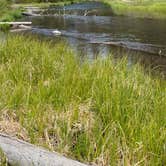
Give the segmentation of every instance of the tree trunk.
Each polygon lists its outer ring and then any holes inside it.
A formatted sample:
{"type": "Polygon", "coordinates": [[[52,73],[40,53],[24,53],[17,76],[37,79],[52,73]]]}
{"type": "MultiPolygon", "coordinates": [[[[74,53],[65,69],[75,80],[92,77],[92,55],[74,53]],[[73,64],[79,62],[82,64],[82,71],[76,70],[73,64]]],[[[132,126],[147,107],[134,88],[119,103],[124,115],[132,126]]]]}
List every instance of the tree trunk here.
{"type": "Polygon", "coordinates": [[[0,22],[0,25],[5,25],[3,24],[7,25],[5,24],[10,25],[31,25],[33,23],[31,22],[0,22]]]}
{"type": "Polygon", "coordinates": [[[11,136],[5,135],[0,133],[0,147],[6,156],[10,165],[27,166],[87,166],[87,165],[67,158],[57,153],[50,152],[44,149],[33,145],[18,139],[10,137],[11,136]]]}

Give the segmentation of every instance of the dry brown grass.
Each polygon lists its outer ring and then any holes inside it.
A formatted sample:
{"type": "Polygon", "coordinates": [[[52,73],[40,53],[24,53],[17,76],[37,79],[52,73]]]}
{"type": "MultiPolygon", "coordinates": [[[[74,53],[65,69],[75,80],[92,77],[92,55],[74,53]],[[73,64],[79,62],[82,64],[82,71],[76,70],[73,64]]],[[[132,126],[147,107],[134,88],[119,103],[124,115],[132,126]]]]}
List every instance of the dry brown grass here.
{"type": "Polygon", "coordinates": [[[16,137],[23,140],[27,141],[29,140],[28,137],[27,130],[26,132],[25,128],[22,127],[20,123],[15,120],[15,115],[13,112],[13,116],[11,116],[8,114],[8,110],[3,111],[2,109],[1,112],[3,112],[1,117],[0,118],[0,133],[3,133],[11,136],[16,137]]]}

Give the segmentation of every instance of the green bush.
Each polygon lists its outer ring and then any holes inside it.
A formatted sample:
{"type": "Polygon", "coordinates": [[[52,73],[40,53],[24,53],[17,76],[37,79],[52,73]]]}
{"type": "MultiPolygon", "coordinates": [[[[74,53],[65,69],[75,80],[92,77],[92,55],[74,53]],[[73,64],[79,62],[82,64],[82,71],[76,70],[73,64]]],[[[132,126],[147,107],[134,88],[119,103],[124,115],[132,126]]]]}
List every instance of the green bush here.
{"type": "Polygon", "coordinates": [[[7,11],[0,19],[0,21],[13,21],[22,17],[22,15],[21,10],[18,9],[16,10],[7,11]]]}
{"type": "MultiPolygon", "coordinates": [[[[13,10],[9,11],[0,18],[0,21],[7,22],[14,21],[22,17],[21,11],[19,9],[17,10],[13,10]]],[[[9,31],[10,27],[10,25],[6,24],[2,25],[0,25],[0,29],[5,32],[9,31]]]]}

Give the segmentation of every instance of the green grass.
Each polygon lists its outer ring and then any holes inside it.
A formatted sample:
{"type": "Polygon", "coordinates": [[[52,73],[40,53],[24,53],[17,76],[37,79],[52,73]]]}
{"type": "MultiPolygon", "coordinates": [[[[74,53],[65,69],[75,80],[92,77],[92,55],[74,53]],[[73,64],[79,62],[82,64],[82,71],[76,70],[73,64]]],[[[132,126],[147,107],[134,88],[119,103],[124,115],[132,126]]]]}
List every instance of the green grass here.
{"type": "Polygon", "coordinates": [[[128,69],[126,59],[121,60],[115,64],[110,56],[106,59],[97,59],[90,63],[86,59],[83,64],[78,57],[63,43],[57,44],[42,42],[35,39],[19,36],[10,36],[0,46],[0,121],[1,131],[11,134],[23,139],[28,140],[32,143],[43,146],[52,150],[57,151],[70,157],[88,163],[94,163],[105,166],[110,165],[166,165],[166,150],[165,152],[166,140],[166,82],[151,77],[150,74],[145,74],[139,64],[128,69]]]}
{"type": "Polygon", "coordinates": [[[114,1],[104,0],[100,0],[111,6],[113,10],[116,15],[120,15],[136,17],[143,18],[163,19],[166,19],[166,2],[162,1],[158,0],[160,1],[154,0],[156,1],[148,1],[150,0],[144,1],[146,0],[138,1],[134,1],[128,2],[113,0],[114,1]]]}
{"type": "MultiPolygon", "coordinates": [[[[13,9],[10,7],[10,3],[9,3],[5,0],[0,0],[0,12],[1,10],[0,15],[0,22],[3,22],[14,21],[22,17],[21,10],[19,9],[13,9]]],[[[0,25],[0,30],[4,31],[8,31],[10,29],[10,25],[0,25]]]]}
{"type": "Polygon", "coordinates": [[[0,148],[0,166],[7,166],[7,163],[6,158],[4,154],[0,148]]]}
{"type": "Polygon", "coordinates": [[[6,9],[7,11],[8,3],[4,0],[0,0],[0,9],[1,13],[0,11],[0,16],[1,18],[4,13],[6,9]]]}
{"type": "MultiPolygon", "coordinates": [[[[21,10],[19,9],[11,10],[7,9],[9,10],[5,10],[8,12],[4,12],[4,13],[0,18],[0,22],[11,22],[16,20],[22,17],[21,10]]],[[[0,30],[5,32],[9,31],[10,27],[10,25],[6,24],[2,24],[4,25],[0,25],[0,30]]]]}
{"type": "MultiPolygon", "coordinates": [[[[10,3],[5,0],[0,0],[0,12],[1,10],[0,15],[0,22],[13,21],[14,21],[22,17],[20,9],[13,9],[10,7],[10,3]]],[[[10,26],[8,25],[0,25],[0,30],[4,31],[8,31],[10,28],[10,26]]]]}
{"type": "Polygon", "coordinates": [[[0,19],[0,21],[13,21],[18,19],[22,17],[21,11],[18,9],[14,9],[16,10],[11,10],[5,13],[0,19]]]}
{"type": "Polygon", "coordinates": [[[46,2],[39,2],[41,3],[37,2],[35,2],[31,1],[33,2],[21,3],[13,4],[12,6],[17,8],[21,8],[29,6],[41,7],[42,8],[47,8],[51,6],[61,6],[68,5],[74,3],[83,2],[87,0],[65,0],[63,1],[50,2],[44,3],[46,2]]]}

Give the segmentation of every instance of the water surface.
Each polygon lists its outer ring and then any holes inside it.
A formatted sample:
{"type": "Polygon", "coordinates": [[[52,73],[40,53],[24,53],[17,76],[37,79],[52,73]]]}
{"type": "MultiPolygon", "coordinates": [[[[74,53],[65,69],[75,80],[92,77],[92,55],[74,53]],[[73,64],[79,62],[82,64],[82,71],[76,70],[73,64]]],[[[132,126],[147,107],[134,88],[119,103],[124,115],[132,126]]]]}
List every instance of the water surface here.
{"type": "Polygon", "coordinates": [[[64,38],[73,49],[81,56],[87,56],[91,59],[95,58],[99,55],[105,57],[112,53],[113,53],[116,58],[122,57],[127,54],[128,58],[129,64],[135,63],[139,61],[146,65],[150,66],[153,68],[159,68],[163,71],[166,71],[166,20],[160,20],[142,19],[127,17],[117,16],[113,16],[111,8],[103,4],[96,2],[90,2],[84,3],[75,4],[63,7],[52,7],[44,11],[41,16],[31,17],[25,18],[33,22],[33,26],[32,33],[36,33],[40,35],[48,36],[55,40],[59,38],[51,32],[57,29],[62,32],[61,38],[64,38]]]}

